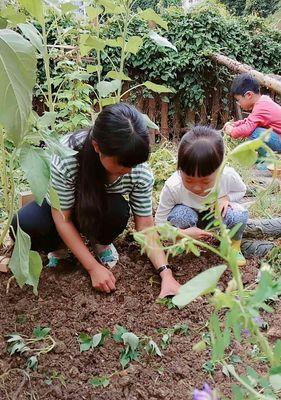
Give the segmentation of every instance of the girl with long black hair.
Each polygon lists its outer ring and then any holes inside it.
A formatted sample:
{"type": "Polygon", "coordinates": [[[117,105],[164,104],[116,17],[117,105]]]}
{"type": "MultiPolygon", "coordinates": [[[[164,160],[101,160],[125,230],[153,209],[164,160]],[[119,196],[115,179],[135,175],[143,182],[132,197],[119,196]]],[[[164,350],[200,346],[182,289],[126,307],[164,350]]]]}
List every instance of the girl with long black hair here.
{"type": "MultiPolygon", "coordinates": [[[[53,156],[51,168],[51,185],[57,192],[60,202],[61,212],[52,207],[49,195],[40,207],[36,202],[30,203],[21,209],[18,214],[20,227],[31,237],[32,249],[40,251],[52,252],[52,257],[57,257],[60,252],[53,252],[64,243],[77,258],[90,275],[93,287],[108,293],[115,289],[115,276],[106,266],[113,267],[118,261],[118,254],[112,242],[126,228],[131,209],[134,217],[135,226],[137,231],[153,226],[152,205],[153,176],[146,162],[149,155],[149,139],[146,124],[142,115],[132,106],[121,103],[103,108],[92,127],[63,137],[62,143],[77,151],[76,155],[65,157],[53,156]],[[81,234],[91,241],[97,260],[85,244],[81,234]],[[128,202],[123,196],[128,196],[128,202]]],[[[161,296],[176,294],[179,286],[167,264],[165,253],[158,249],[155,238],[155,246],[152,242],[153,250],[149,252],[149,258],[162,277],[161,296]]],[[[15,217],[12,224],[15,231],[18,224],[15,217]]]]}

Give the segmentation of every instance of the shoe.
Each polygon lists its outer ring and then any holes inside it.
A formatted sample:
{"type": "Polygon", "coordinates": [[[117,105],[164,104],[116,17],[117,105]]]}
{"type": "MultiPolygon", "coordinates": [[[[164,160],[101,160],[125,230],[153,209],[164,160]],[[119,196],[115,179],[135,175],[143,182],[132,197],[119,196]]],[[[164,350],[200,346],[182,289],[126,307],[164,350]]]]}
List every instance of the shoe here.
{"type": "Polygon", "coordinates": [[[47,256],[49,261],[47,265],[46,266],[50,268],[54,268],[57,267],[60,261],[60,260],[64,260],[68,258],[69,258],[70,255],[69,254],[68,249],[61,249],[48,253],[48,255],[47,256]]]}
{"type": "Polygon", "coordinates": [[[101,264],[106,265],[110,268],[112,268],[116,265],[119,260],[119,255],[114,245],[112,244],[111,244],[107,246],[101,246],[106,248],[103,251],[99,252],[98,252],[101,245],[95,245],[95,247],[97,251],[97,257],[101,263],[101,264]]]}

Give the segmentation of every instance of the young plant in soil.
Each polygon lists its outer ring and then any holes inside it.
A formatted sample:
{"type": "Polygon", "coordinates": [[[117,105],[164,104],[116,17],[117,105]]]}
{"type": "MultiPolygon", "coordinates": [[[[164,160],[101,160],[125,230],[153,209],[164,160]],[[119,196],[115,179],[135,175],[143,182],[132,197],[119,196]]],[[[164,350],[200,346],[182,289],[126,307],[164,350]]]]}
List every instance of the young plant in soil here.
{"type": "Polygon", "coordinates": [[[16,333],[9,335],[7,340],[8,346],[8,350],[11,355],[16,354],[28,356],[26,363],[27,368],[31,370],[36,370],[38,365],[39,359],[43,354],[46,354],[53,350],[56,344],[56,343],[52,336],[49,334],[51,329],[47,327],[36,327],[33,331],[33,337],[29,338],[26,336],[16,333]],[[38,343],[41,346],[37,347],[38,343]]]}
{"type": "MultiPolygon", "coordinates": [[[[200,248],[207,249],[219,256],[223,260],[224,264],[209,269],[196,276],[181,287],[178,294],[172,298],[172,303],[181,309],[200,296],[213,293],[209,299],[215,310],[212,314],[208,323],[212,353],[212,356],[207,370],[211,373],[215,365],[220,365],[225,373],[233,377],[240,385],[233,385],[233,399],[255,398],[264,400],[277,399],[278,393],[281,389],[281,340],[277,340],[273,347],[269,342],[266,336],[262,333],[260,311],[272,312],[274,310],[266,303],[281,294],[281,278],[274,280],[268,268],[262,268],[259,281],[254,289],[250,290],[244,287],[242,281],[242,270],[238,267],[236,259],[236,252],[231,246],[231,239],[239,227],[235,227],[229,231],[223,223],[218,200],[218,187],[219,179],[216,181],[215,194],[209,196],[207,207],[215,204],[213,213],[215,220],[214,226],[219,232],[214,234],[220,243],[218,249],[208,243],[195,240],[178,232],[174,227],[167,225],[148,229],[159,234],[159,244],[168,240],[173,243],[161,246],[168,254],[174,256],[178,254],[192,252],[195,256],[200,256],[200,248]],[[253,369],[247,368],[246,376],[239,376],[234,367],[226,357],[225,352],[230,348],[233,338],[239,342],[245,341],[257,345],[267,361],[268,369],[266,376],[259,377],[253,369]],[[231,271],[232,277],[227,289],[224,293],[216,286],[221,276],[228,267],[231,271]]],[[[264,137],[259,139],[239,145],[228,155],[221,167],[221,172],[229,160],[233,159],[246,167],[253,165],[258,157],[256,152],[259,147],[264,147],[272,159],[275,160],[273,152],[263,142],[264,137]]],[[[147,231],[142,233],[135,233],[135,238],[140,244],[143,251],[149,251],[149,244],[146,240],[147,231]]],[[[200,342],[195,350],[203,350],[207,344],[200,342]]]]}

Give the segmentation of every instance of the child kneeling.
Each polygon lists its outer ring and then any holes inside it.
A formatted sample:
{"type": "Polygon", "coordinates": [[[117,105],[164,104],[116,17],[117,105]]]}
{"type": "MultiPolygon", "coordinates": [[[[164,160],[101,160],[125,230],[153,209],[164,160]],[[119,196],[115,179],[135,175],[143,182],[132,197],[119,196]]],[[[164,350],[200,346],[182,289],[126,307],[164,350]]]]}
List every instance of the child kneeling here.
{"type": "MultiPolygon", "coordinates": [[[[181,140],[178,151],[178,170],[167,180],[161,193],[160,200],[155,219],[157,225],[161,225],[167,222],[176,227],[192,238],[197,239],[202,239],[212,236],[211,232],[204,231],[209,222],[205,217],[206,213],[204,205],[208,196],[215,188],[215,184],[217,175],[224,158],[224,144],[221,135],[216,131],[208,127],[202,126],[196,126],[185,134],[181,140]]],[[[240,223],[241,225],[234,237],[232,241],[233,248],[237,249],[237,261],[240,266],[245,265],[246,261],[240,250],[241,240],[248,218],[248,212],[238,202],[242,199],[246,192],[246,187],[238,173],[233,168],[225,166],[219,179],[219,199],[220,207],[224,223],[229,229],[240,223]]]]}

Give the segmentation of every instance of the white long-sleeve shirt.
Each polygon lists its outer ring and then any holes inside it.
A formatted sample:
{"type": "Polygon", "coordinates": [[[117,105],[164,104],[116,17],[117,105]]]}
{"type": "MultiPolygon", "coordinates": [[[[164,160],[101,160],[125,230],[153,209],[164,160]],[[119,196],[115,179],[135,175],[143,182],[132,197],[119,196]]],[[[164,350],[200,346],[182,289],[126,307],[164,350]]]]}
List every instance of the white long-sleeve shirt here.
{"type": "MultiPolygon", "coordinates": [[[[185,188],[181,178],[180,171],[176,171],[166,182],[162,190],[160,197],[159,205],[156,213],[155,220],[156,225],[160,225],[165,223],[170,212],[175,205],[185,205],[199,211],[200,212],[209,194],[202,196],[197,195],[185,188]]],[[[246,186],[237,172],[231,167],[225,167],[220,177],[219,190],[219,198],[227,195],[231,203],[239,202],[244,196],[246,192],[246,186]]]]}

